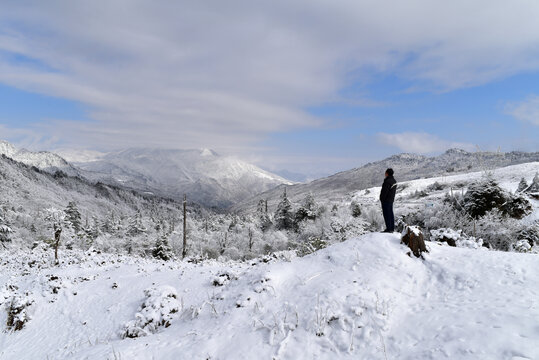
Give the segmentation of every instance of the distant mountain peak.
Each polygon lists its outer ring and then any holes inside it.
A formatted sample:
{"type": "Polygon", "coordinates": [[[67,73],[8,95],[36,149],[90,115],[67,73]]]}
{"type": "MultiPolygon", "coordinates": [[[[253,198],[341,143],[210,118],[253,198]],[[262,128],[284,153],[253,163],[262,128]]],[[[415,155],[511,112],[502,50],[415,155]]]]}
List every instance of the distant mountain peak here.
{"type": "Polygon", "coordinates": [[[218,156],[218,154],[214,151],[210,149],[206,148],[202,148],[200,154],[202,156],[218,156]]]}
{"type": "Polygon", "coordinates": [[[5,156],[12,157],[17,151],[17,149],[10,143],[4,140],[0,140],[0,154],[4,154],[5,156]]]}
{"type": "Polygon", "coordinates": [[[95,161],[75,163],[88,179],[128,187],[139,190],[148,191],[161,196],[180,198],[185,194],[192,200],[204,205],[225,208],[237,202],[280,185],[285,184],[291,184],[291,182],[277,175],[234,157],[221,155],[209,148],[191,149],[132,148],[105,154],[102,158],[95,161]]]}
{"type": "Polygon", "coordinates": [[[72,176],[79,175],[77,170],[62,157],[52,152],[42,151],[35,152],[25,149],[16,149],[13,145],[6,141],[0,139],[0,153],[17,161],[30,166],[34,166],[42,170],[52,173],[58,171],[62,171],[72,176]]]}

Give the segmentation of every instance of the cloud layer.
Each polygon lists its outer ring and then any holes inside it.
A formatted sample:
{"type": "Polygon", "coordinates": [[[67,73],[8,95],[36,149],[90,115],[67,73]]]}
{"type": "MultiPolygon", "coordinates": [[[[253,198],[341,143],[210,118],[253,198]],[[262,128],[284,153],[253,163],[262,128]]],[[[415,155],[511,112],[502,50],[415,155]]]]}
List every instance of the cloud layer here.
{"type": "Polygon", "coordinates": [[[457,148],[472,151],[474,150],[474,145],[472,144],[457,142],[453,142],[442,139],[435,135],[421,132],[404,132],[395,134],[381,133],[377,135],[380,143],[400,149],[402,151],[411,153],[426,154],[438,152],[453,148],[457,148]]]}
{"type": "Polygon", "coordinates": [[[506,108],[506,112],[521,121],[527,122],[537,126],[539,126],[539,96],[535,95],[531,95],[526,99],[520,102],[516,102],[507,104],[506,108]]]}
{"type": "MultiPolygon", "coordinates": [[[[62,146],[78,146],[105,149],[129,146],[208,147],[235,153],[251,153],[267,134],[324,125],[321,121],[304,110],[328,101],[369,101],[364,99],[339,99],[339,90],[354,83],[362,83],[376,73],[395,73],[411,82],[413,88],[446,91],[481,84],[521,72],[539,69],[539,3],[520,0],[443,1],[413,0],[404,2],[330,1],[297,0],[293,1],[120,1],[89,2],[53,1],[3,3],[0,15],[0,82],[26,90],[78,101],[87,106],[89,122],[70,119],[51,119],[32,128],[4,129],[21,135],[21,131],[47,142],[62,140],[62,146]]],[[[397,146],[408,151],[429,152],[441,147],[436,143],[424,142],[426,134],[415,134],[418,144],[397,146]]],[[[400,135],[382,134],[380,138],[399,143],[400,135]]]]}

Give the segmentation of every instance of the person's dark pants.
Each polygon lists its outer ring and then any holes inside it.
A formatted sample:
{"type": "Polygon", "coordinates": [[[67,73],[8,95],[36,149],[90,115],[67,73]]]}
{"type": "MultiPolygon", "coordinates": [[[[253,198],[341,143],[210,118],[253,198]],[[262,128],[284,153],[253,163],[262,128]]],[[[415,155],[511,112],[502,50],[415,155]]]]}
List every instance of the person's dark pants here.
{"type": "Polygon", "coordinates": [[[393,202],[382,202],[382,206],[383,214],[386,226],[386,230],[390,232],[394,232],[394,219],[393,206],[393,202]]]}

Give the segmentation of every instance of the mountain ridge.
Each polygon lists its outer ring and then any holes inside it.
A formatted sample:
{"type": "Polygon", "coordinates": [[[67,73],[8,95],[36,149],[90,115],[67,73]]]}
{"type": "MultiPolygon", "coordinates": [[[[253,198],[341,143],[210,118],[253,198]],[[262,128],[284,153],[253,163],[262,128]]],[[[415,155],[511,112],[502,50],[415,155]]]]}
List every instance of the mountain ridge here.
{"type": "Polygon", "coordinates": [[[70,176],[78,176],[83,177],[95,183],[99,182],[152,194],[167,198],[180,199],[186,194],[193,201],[208,207],[224,209],[240,201],[281,184],[293,184],[289,180],[241,160],[228,156],[222,156],[208,148],[196,149],[131,148],[105,153],[84,150],[72,151],[63,149],[61,153],[78,161],[69,162],[56,153],[44,151],[34,152],[23,149],[18,150],[11,144],[6,141],[0,141],[0,153],[25,164],[53,174],[59,170],[70,176]]]}
{"type": "MultiPolygon", "coordinates": [[[[313,194],[320,197],[332,199],[337,199],[351,192],[376,186],[382,183],[385,170],[390,167],[394,169],[397,181],[405,181],[428,177],[462,173],[482,170],[487,171],[494,168],[530,162],[539,161],[539,152],[529,152],[515,151],[503,153],[499,152],[470,152],[456,148],[452,148],[439,155],[430,157],[409,153],[396,154],[375,162],[370,162],[361,166],[303,184],[296,184],[286,187],[288,197],[293,201],[299,201],[308,194],[313,194]]],[[[271,209],[278,203],[284,187],[280,186],[233,206],[230,210],[240,213],[253,210],[260,199],[267,199],[271,209]]]]}
{"type": "Polygon", "coordinates": [[[30,166],[34,166],[39,169],[50,173],[54,173],[60,171],[70,176],[80,176],[80,172],[71,164],[62,157],[52,152],[46,151],[40,151],[34,152],[24,148],[18,149],[7,141],[0,140],[0,153],[12,159],[30,166]]]}

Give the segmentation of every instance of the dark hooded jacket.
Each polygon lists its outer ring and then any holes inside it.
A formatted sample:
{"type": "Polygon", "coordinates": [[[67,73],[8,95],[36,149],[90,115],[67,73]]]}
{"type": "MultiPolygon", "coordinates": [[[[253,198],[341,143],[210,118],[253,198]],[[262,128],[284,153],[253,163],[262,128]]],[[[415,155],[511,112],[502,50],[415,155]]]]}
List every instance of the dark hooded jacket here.
{"type": "Polygon", "coordinates": [[[386,177],[383,183],[380,195],[380,201],[383,202],[394,202],[397,187],[397,183],[393,176],[390,176],[386,177]]]}

